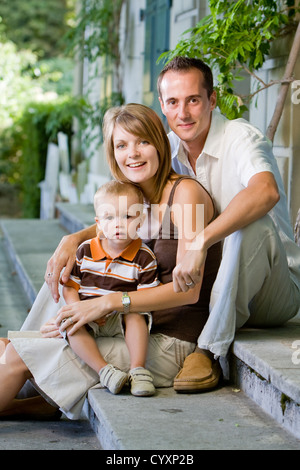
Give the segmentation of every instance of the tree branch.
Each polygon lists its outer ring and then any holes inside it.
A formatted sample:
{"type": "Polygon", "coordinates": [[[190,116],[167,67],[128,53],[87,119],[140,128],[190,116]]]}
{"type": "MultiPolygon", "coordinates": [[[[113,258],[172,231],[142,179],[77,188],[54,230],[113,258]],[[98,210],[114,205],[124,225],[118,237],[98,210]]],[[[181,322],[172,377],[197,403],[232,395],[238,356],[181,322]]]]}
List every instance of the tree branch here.
{"type": "Polygon", "coordinates": [[[276,84],[280,84],[285,85],[283,84],[288,84],[288,85],[294,81],[295,79],[294,77],[290,77],[285,79],[279,80],[271,80],[268,84],[264,84],[264,86],[263,87],[258,89],[253,93],[247,96],[247,97],[250,101],[255,95],[264,90],[276,84]]]}
{"type": "Polygon", "coordinates": [[[300,48],[300,21],[298,24],[289,56],[281,86],[277,99],[274,112],[266,133],[267,137],[273,142],[275,133],[277,129],[283,110],[284,105],[288,91],[290,81],[290,77],[292,77],[294,69],[300,48]]]}

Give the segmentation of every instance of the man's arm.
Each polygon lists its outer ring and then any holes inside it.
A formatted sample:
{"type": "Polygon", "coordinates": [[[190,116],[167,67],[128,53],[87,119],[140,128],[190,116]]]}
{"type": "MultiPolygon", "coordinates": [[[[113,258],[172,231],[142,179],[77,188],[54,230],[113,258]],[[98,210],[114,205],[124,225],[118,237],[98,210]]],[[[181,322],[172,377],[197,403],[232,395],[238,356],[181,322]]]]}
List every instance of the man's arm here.
{"type": "Polygon", "coordinates": [[[234,232],[243,228],[267,214],[276,204],[279,200],[279,194],[276,181],[272,173],[266,171],[254,175],[250,180],[248,186],[237,194],[222,213],[198,235],[195,238],[191,244],[190,248],[182,260],[175,268],[173,272],[173,279],[175,292],[185,291],[189,288],[185,284],[192,279],[195,284],[201,281],[201,275],[200,271],[201,267],[205,261],[208,249],[214,244],[222,240],[234,232]]]}
{"type": "Polygon", "coordinates": [[[61,271],[65,267],[62,277],[62,282],[65,283],[69,278],[76,256],[76,251],[79,245],[86,240],[87,240],[96,236],[96,225],[94,225],[75,233],[64,236],[60,242],[54,253],[47,263],[47,267],[45,275],[45,279],[52,294],[53,299],[58,302],[59,298],[58,285],[61,271]]]}

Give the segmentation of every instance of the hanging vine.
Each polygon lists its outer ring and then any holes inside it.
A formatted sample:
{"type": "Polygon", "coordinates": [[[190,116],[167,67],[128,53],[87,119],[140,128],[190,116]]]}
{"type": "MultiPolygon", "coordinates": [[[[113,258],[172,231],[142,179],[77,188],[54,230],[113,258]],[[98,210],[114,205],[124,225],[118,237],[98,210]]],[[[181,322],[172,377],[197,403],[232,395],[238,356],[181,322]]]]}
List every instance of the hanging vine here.
{"type": "Polygon", "coordinates": [[[77,15],[76,26],[67,34],[68,50],[77,51],[81,58],[87,58],[91,63],[96,61],[100,57],[104,57],[113,61],[116,77],[117,92],[121,93],[122,86],[120,69],[119,30],[121,11],[125,0],[82,0],[80,9],[77,15]]]}

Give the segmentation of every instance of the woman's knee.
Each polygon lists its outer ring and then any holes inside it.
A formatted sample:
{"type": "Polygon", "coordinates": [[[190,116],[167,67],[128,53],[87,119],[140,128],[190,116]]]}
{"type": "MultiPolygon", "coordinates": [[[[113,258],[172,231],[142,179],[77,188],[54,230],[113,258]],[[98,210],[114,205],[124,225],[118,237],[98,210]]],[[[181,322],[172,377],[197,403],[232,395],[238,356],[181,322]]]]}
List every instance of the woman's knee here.
{"type": "Polygon", "coordinates": [[[10,340],[6,338],[0,338],[0,358],[4,353],[7,346],[10,342],[10,340]]]}
{"type": "Polygon", "coordinates": [[[10,367],[12,373],[21,374],[27,379],[31,379],[32,375],[27,366],[20,356],[17,352],[12,343],[9,343],[6,348],[4,355],[6,364],[10,367]]]}

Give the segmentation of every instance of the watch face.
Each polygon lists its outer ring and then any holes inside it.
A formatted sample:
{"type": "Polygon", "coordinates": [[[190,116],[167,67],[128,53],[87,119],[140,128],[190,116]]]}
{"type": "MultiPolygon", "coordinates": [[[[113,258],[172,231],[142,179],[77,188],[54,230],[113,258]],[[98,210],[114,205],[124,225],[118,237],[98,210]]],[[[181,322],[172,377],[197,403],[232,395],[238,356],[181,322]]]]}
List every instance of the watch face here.
{"type": "Polygon", "coordinates": [[[125,292],[122,296],[122,300],[123,308],[124,313],[129,313],[131,301],[129,295],[126,293],[125,292]]]}
{"type": "Polygon", "coordinates": [[[122,299],[123,306],[124,305],[130,305],[131,301],[130,300],[130,296],[129,298],[128,294],[123,294],[122,299]]]}

